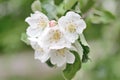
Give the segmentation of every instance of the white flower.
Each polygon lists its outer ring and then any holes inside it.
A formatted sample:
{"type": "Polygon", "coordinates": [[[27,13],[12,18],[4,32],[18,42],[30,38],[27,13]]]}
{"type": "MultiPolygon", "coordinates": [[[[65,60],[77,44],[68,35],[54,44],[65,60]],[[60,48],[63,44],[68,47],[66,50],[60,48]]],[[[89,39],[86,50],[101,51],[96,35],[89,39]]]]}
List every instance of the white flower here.
{"type": "Polygon", "coordinates": [[[40,45],[43,47],[45,47],[49,49],[60,49],[65,47],[70,48],[71,47],[71,43],[66,40],[68,39],[66,39],[64,34],[63,33],[59,28],[59,26],[55,25],[57,26],[47,28],[41,37],[39,38],[38,43],[40,45]]]}
{"type": "MultiPolygon", "coordinates": [[[[65,16],[61,17],[58,21],[58,23],[54,20],[49,21],[47,17],[47,16],[42,13],[38,11],[37,11],[33,14],[31,14],[31,16],[25,19],[27,20],[25,20],[29,25],[29,27],[27,29],[28,40],[30,41],[30,44],[35,51],[35,59],[37,59],[41,61],[43,63],[50,59],[50,60],[53,65],[58,65],[56,66],[60,67],[67,63],[72,64],[73,64],[75,60],[75,56],[70,51],[71,48],[73,51],[72,46],[73,48],[72,44],[76,42],[74,41],[77,40],[79,35],[80,34],[81,34],[86,27],[86,24],[82,18],[81,20],[81,16],[76,13],[72,12],[73,11],[68,12],[65,16]]],[[[75,48],[74,48],[75,50],[77,49],[75,48]]]]}
{"type": "Polygon", "coordinates": [[[40,34],[41,36],[41,34],[45,28],[49,26],[49,21],[47,17],[47,16],[42,13],[38,11],[37,11],[33,14],[30,15],[32,16],[25,19],[25,20],[29,25],[29,27],[27,29],[27,35],[31,37],[38,37],[40,34]]]}
{"type": "Polygon", "coordinates": [[[42,63],[46,62],[49,58],[50,57],[49,52],[49,50],[41,47],[42,46],[38,45],[37,40],[36,38],[29,38],[30,42],[30,44],[35,51],[34,57],[36,58],[34,59],[37,59],[41,61],[42,63]]]}
{"type": "MultiPolygon", "coordinates": [[[[32,47],[35,51],[34,57],[36,58],[34,59],[37,59],[41,61],[43,63],[47,61],[49,58],[50,60],[53,65],[58,65],[56,66],[60,67],[67,63],[72,64],[73,64],[75,60],[75,56],[70,52],[68,48],[54,49],[50,49],[42,48],[39,44],[38,46],[37,39],[35,38],[30,38],[29,37],[30,43],[32,47]]],[[[75,47],[71,46],[71,50],[72,49],[75,47]]]]}
{"type": "Polygon", "coordinates": [[[66,36],[66,37],[68,40],[69,41],[72,43],[74,43],[77,38],[78,40],[78,34],[81,34],[86,27],[86,24],[82,18],[81,20],[81,16],[78,14],[74,12],[71,11],[69,12],[64,16],[62,17],[58,20],[58,25],[60,26],[62,30],[65,30],[63,31],[66,36]]]}
{"type": "Polygon", "coordinates": [[[63,49],[51,50],[50,53],[50,59],[51,63],[58,66],[59,67],[60,67],[67,63],[72,64],[73,64],[75,60],[75,56],[67,49],[65,48],[61,48],[63,49]]]}

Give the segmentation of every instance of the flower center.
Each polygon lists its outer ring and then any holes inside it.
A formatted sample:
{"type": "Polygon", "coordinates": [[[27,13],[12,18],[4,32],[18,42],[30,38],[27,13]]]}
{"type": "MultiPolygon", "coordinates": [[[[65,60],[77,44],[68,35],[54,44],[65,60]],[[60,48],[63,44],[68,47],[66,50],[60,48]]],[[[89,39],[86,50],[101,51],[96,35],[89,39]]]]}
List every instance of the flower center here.
{"type": "Polygon", "coordinates": [[[69,24],[67,29],[69,29],[67,30],[71,33],[73,33],[77,30],[76,29],[75,25],[71,24],[69,24]]]}
{"type": "Polygon", "coordinates": [[[53,34],[52,38],[54,41],[58,41],[61,37],[61,32],[59,30],[55,30],[53,34]]]}
{"type": "Polygon", "coordinates": [[[46,24],[45,20],[40,20],[39,25],[38,23],[39,27],[45,28],[47,26],[47,22],[46,24]]]}
{"type": "Polygon", "coordinates": [[[43,48],[38,48],[38,51],[43,52],[44,52],[43,48]]]}
{"type": "Polygon", "coordinates": [[[64,55],[65,53],[65,49],[59,49],[58,51],[57,49],[57,54],[59,55],[66,56],[64,55]]]}

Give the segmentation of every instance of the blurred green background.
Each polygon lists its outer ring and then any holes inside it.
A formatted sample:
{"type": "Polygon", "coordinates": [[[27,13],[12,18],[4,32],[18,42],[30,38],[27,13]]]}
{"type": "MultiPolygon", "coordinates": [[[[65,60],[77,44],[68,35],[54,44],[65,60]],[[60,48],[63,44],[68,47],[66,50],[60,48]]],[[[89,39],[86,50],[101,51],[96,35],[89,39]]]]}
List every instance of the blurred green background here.
{"type": "MultiPolygon", "coordinates": [[[[86,63],[83,64],[81,69],[74,78],[73,80],[120,80],[120,49],[120,4],[120,0],[40,0],[41,2],[41,6],[42,12],[46,14],[50,19],[56,19],[63,15],[66,11],[71,10],[75,11],[81,14],[85,20],[87,24],[87,28],[84,32],[86,39],[90,45],[91,51],[89,55],[91,59],[91,60],[86,63]]],[[[62,76],[60,73],[59,69],[54,68],[50,68],[45,64],[41,64],[39,60],[34,60],[34,53],[32,49],[29,45],[27,45],[21,41],[21,34],[25,32],[28,25],[24,20],[27,17],[32,13],[31,6],[34,0],[0,0],[0,80],[63,80],[62,76]]]]}

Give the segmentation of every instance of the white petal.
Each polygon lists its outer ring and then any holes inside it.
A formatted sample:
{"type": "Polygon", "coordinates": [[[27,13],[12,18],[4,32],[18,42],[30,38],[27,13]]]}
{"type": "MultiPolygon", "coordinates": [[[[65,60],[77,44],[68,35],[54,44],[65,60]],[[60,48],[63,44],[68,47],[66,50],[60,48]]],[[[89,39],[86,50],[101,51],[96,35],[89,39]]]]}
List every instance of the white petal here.
{"type": "Polygon", "coordinates": [[[77,30],[76,28],[77,32],[77,33],[81,34],[86,27],[86,22],[85,24],[84,20],[80,19],[82,20],[80,20],[74,23],[78,24],[77,25],[77,30]]]}
{"type": "Polygon", "coordinates": [[[48,35],[49,29],[50,28],[46,28],[41,36],[41,37],[38,38],[38,44],[42,46],[40,47],[48,48],[49,44],[48,38],[51,36],[48,35]]]}
{"type": "Polygon", "coordinates": [[[41,48],[40,47],[37,43],[36,39],[32,38],[29,38],[30,42],[30,44],[34,50],[41,48]]]}
{"type": "Polygon", "coordinates": [[[77,38],[78,40],[78,33],[76,31],[71,33],[71,32],[67,30],[69,24],[73,23],[72,20],[72,18],[69,19],[69,16],[68,19],[65,15],[64,17],[60,18],[58,22],[59,27],[60,25],[61,31],[62,29],[66,38],[69,42],[74,43],[77,38]]]}
{"type": "Polygon", "coordinates": [[[65,54],[66,55],[66,59],[67,63],[73,64],[75,60],[75,56],[71,53],[70,52],[65,54]]]}
{"type": "Polygon", "coordinates": [[[43,63],[44,63],[48,60],[50,56],[49,52],[45,51],[41,52],[43,51],[35,50],[35,56],[34,54],[35,59],[37,59],[41,61],[43,63]]]}
{"type": "Polygon", "coordinates": [[[50,59],[52,64],[57,65],[59,67],[60,67],[65,64],[66,60],[66,57],[58,54],[56,53],[51,53],[51,58],[50,59]]]}
{"type": "Polygon", "coordinates": [[[42,13],[38,11],[37,11],[33,14],[31,14],[31,17],[28,17],[24,20],[33,28],[35,28],[41,26],[38,24],[42,21],[45,21],[46,25],[46,28],[49,24],[49,21],[47,17],[47,16],[42,13]]]}
{"type": "Polygon", "coordinates": [[[34,59],[37,59],[41,61],[43,63],[47,61],[49,59],[50,55],[48,54],[49,52],[49,50],[42,48],[41,48],[40,44],[39,46],[36,40],[36,38],[29,38],[33,40],[30,41],[30,43],[32,47],[35,51],[34,57],[36,58],[34,59]]]}
{"type": "MultiPolygon", "coordinates": [[[[62,25],[67,24],[66,21],[67,23],[66,18],[65,16],[61,16],[63,17],[59,18],[58,23],[58,25],[62,25]]],[[[62,27],[64,26],[59,26],[62,27]]]]}
{"type": "Polygon", "coordinates": [[[38,42],[42,47],[46,47],[50,49],[60,49],[66,47],[68,47],[68,49],[71,45],[71,43],[67,41],[67,40],[63,34],[60,30],[58,26],[50,28],[46,31],[45,31],[41,38],[38,40],[38,42]],[[57,33],[55,32],[58,31],[57,33]],[[55,35],[55,33],[56,33],[56,34],[55,35]]]}
{"type": "Polygon", "coordinates": [[[64,16],[62,17],[58,20],[58,24],[60,27],[62,31],[63,29],[63,31],[66,36],[65,36],[67,40],[71,42],[72,43],[74,43],[78,38],[78,34],[81,34],[86,27],[86,24],[82,18],[81,20],[81,16],[78,14],[74,12],[70,11],[64,16]],[[72,27],[68,25],[73,25],[73,27],[72,27]],[[71,28],[72,30],[74,32],[71,32],[71,28]]]}
{"type": "Polygon", "coordinates": [[[34,56],[35,59],[37,59],[41,60],[41,57],[45,54],[43,53],[42,53],[36,50],[34,56]]]}
{"type": "Polygon", "coordinates": [[[29,17],[24,20],[32,27],[30,28],[36,28],[38,25],[39,18],[35,19],[34,17],[29,17]]]}
{"type": "Polygon", "coordinates": [[[36,37],[40,35],[41,35],[42,31],[40,28],[34,28],[28,27],[27,30],[27,35],[31,37],[36,37]]]}
{"type": "Polygon", "coordinates": [[[41,58],[41,62],[43,63],[47,61],[50,57],[50,54],[49,53],[45,53],[41,58]]]}
{"type": "Polygon", "coordinates": [[[70,48],[71,47],[71,43],[68,41],[64,42],[60,41],[59,43],[56,43],[50,46],[50,49],[61,49],[67,47],[65,48],[70,48]]]}
{"type": "Polygon", "coordinates": [[[73,33],[66,33],[66,38],[69,42],[74,43],[78,38],[78,34],[76,33],[71,34],[73,33]]]}
{"type": "Polygon", "coordinates": [[[28,41],[29,39],[31,43],[34,43],[38,41],[38,38],[34,37],[28,37],[28,41]]]}
{"type": "Polygon", "coordinates": [[[38,11],[35,12],[35,14],[37,14],[32,16],[38,18],[38,16],[43,18],[47,20],[48,20],[48,17],[44,14],[38,11]]]}
{"type": "Polygon", "coordinates": [[[67,12],[66,17],[70,19],[71,20],[72,19],[77,21],[77,20],[81,18],[82,17],[78,14],[72,11],[68,11],[70,12],[67,12]]]}

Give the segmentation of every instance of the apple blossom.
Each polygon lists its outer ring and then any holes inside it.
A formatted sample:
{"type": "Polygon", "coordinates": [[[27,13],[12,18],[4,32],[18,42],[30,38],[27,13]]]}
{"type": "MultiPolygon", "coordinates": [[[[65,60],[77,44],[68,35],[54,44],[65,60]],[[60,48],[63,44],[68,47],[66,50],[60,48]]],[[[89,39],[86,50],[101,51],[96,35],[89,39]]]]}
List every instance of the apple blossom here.
{"type": "Polygon", "coordinates": [[[59,26],[55,25],[57,26],[47,28],[42,36],[39,38],[38,43],[40,45],[43,47],[45,47],[51,49],[60,49],[65,47],[70,48],[71,47],[71,43],[66,40],[68,39],[66,39],[64,34],[63,33],[60,29],[59,26]]]}
{"type": "Polygon", "coordinates": [[[30,44],[33,49],[35,50],[35,54],[34,55],[35,59],[37,59],[41,61],[42,63],[46,62],[49,58],[49,53],[48,55],[49,51],[50,50],[40,47],[42,46],[38,45],[37,40],[36,38],[27,38],[30,40],[30,44]]]}
{"type": "Polygon", "coordinates": [[[75,56],[67,49],[65,48],[61,48],[63,49],[51,50],[50,55],[51,55],[50,58],[51,63],[58,66],[59,67],[60,67],[67,63],[72,64],[73,64],[75,60],[75,56]]]}
{"type": "Polygon", "coordinates": [[[49,26],[49,21],[47,17],[47,16],[42,13],[38,11],[37,11],[33,14],[31,14],[31,17],[28,17],[24,20],[29,24],[29,27],[27,29],[27,35],[31,37],[37,37],[42,34],[43,30],[47,27],[49,26]]]}
{"type": "Polygon", "coordinates": [[[81,34],[86,27],[86,24],[82,18],[81,20],[81,16],[78,14],[74,12],[70,11],[71,12],[67,12],[67,14],[59,19],[58,22],[58,24],[62,30],[65,30],[63,31],[65,35],[69,42],[70,41],[72,43],[76,42],[74,41],[78,39],[78,35],[81,34]]]}

